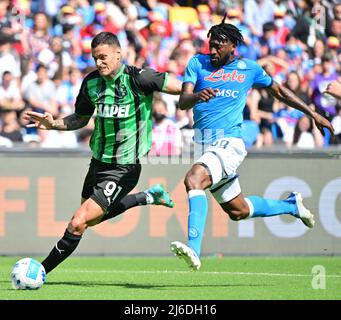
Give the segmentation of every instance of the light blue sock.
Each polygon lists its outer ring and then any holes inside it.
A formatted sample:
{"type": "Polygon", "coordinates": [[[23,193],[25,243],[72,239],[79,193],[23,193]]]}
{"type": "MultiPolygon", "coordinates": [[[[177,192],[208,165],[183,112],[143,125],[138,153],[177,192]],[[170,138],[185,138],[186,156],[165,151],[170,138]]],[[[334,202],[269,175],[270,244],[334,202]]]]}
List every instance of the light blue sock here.
{"type": "Polygon", "coordinates": [[[206,196],[205,191],[201,190],[191,190],[188,192],[189,206],[190,210],[188,220],[188,243],[189,247],[193,249],[200,258],[201,244],[204,232],[208,207],[207,199],[206,196]]]}
{"type": "Polygon", "coordinates": [[[250,209],[250,213],[249,218],[258,217],[266,217],[280,215],[285,214],[289,214],[296,217],[297,215],[297,210],[295,198],[290,196],[285,200],[277,200],[267,199],[256,196],[250,196],[245,199],[248,204],[250,209]]]}

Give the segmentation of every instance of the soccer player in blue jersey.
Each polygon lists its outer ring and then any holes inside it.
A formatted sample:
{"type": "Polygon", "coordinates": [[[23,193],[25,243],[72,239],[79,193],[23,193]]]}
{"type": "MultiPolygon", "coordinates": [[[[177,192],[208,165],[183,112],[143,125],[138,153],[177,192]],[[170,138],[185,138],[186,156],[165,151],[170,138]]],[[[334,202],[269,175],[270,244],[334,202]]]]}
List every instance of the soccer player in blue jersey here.
{"type": "Polygon", "coordinates": [[[304,207],[301,194],[293,191],[286,200],[274,200],[253,196],[244,197],[239,184],[237,170],[247,154],[241,135],[241,128],[247,93],[250,88],[264,87],[273,96],[284,103],[303,112],[313,119],[318,129],[323,133],[323,128],[327,128],[333,137],[333,128],[330,122],[310,108],[290,90],[277,83],[254,61],[239,58],[234,55],[236,47],[244,40],[241,33],[234,25],[225,23],[226,15],[220,24],[212,26],[208,33],[210,54],[206,55],[202,54],[195,55],[189,62],[185,74],[179,102],[180,109],[188,109],[193,107],[194,117],[195,141],[202,149],[201,155],[187,173],[184,181],[188,195],[189,204],[188,229],[188,245],[178,241],[171,242],[171,251],[177,256],[184,259],[191,269],[198,271],[201,265],[200,258],[201,243],[204,231],[208,205],[204,189],[209,189],[216,200],[232,220],[288,214],[300,219],[309,229],[314,227],[314,218],[310,211],[304,207]]]}

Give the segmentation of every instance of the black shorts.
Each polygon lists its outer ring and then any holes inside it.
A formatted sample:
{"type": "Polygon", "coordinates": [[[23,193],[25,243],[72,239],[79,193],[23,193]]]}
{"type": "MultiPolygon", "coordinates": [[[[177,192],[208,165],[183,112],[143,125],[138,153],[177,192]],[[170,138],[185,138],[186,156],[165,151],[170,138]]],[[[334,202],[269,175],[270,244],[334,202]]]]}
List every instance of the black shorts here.
{"type": "Polygon", "coordinates": [[[131,191],[136,185],[139,179],[141,171],[141,165],[140,163],[125,165],[104,163],[92,158],[90,164],[90,166],[83,185],[82,194],[82,198],[86,199],[91,198],[105,211],[106,211],[110,204],[111,206],[114,202],[119,201],[131,191]]]}

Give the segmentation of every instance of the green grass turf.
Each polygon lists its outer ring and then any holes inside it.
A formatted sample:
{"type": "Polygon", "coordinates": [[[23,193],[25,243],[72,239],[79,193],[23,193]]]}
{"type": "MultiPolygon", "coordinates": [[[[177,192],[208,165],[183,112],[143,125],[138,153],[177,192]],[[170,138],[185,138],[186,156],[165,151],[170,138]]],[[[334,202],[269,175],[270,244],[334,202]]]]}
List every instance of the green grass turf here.
{"type": "Polygon", "coordinates": [[[0,300],[80,300],[84,299],[91,300],[174,300],[247,300],[251,299],[264,300],[278,299],[283,300],[328,299],[341,299],[341,257],[226,257],[220,258],[206,257],[202,258],[202,269],[198,272],[189,271],[183,261],[177,258],[165,257],[160,258],[152,257],[71,257],[65,261],[47,276],[47,281],[43,287],[38,290],[30,291],[13,290],[10,281],[10,272],[18,257],[0,257],[0,300]],[[312,284],[313,277],[312,268],[316,265],[321,265],[326,269],[325,289],[313,289],[312,284]]]}

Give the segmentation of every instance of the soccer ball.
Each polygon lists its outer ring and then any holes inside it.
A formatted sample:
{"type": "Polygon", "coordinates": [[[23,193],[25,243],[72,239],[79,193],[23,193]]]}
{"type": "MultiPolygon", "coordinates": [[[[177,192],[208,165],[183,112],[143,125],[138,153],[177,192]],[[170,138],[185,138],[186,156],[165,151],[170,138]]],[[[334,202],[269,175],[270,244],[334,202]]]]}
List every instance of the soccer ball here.
{"type": "Polygon", "coordinates": [[[45,283],[46,273],[44,267],[41,263],[34,259],[30,258],[24,258],[18,261],[17,261],[12,270],[11,276],[12,284],[13,288],[21,290],[29,289],[38,289],[45,283]]]}

